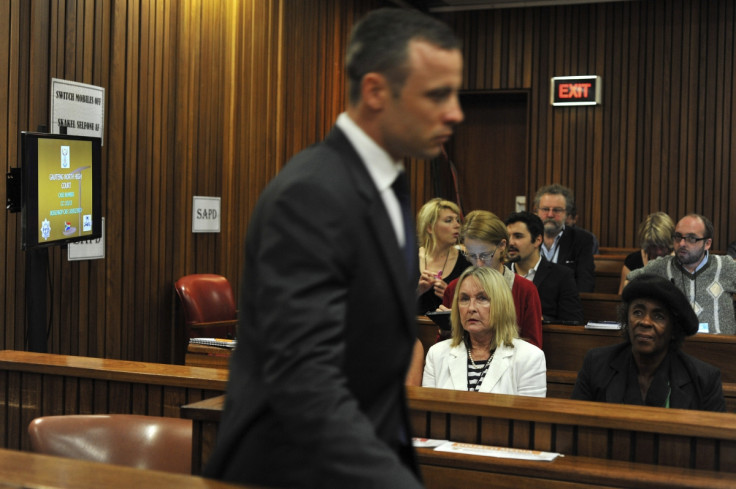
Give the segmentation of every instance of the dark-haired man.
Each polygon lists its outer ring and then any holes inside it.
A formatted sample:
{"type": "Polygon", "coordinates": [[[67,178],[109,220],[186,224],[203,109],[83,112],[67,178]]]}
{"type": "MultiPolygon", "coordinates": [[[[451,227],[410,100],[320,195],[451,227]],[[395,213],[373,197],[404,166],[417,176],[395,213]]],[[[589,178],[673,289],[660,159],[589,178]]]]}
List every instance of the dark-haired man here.
{"type": "Polygon", "coordinates": [[[510,267],[516,273],[532,281],[537,288],[541,303],[544,321],[570,321],[583,323],[584,319],[582,306],[575,283],[573,272],[568,268],[550,262],[540,255],[540,248],[543,237],[544,227],[540,218],[535,214],[528,212],[517,212],[510,215],[505,221],[509,235],[508,255],[511,261],[510,267]]]}
{"type": "Polygon", "coordinates": [[[583,232],[574,227],[566,227],[565,222],[567,215],[574,206],[574,197],[572,191],[568,188],[558,184],[553,184],[540,188],[537,192],[534,199],[535,212],[542,219],[544,226],[544,238],[540,249],[541,253],[548,261],[565,266],[573,270],[578,292],[593,292],[595,283],[593,250],[594,246],[592,236],[589,232],[583,232]]]}
{"type": "Polygon", "coordinates": [[[462,82],[462,57],[456,37],[448,26],[415,10],[383,9],[371,12],[354,27],[346,55],[350,103],[326,139],[295,156],[263,192],[251,218],[246,238],[244,271],[240,284],[238,344],[230,362],[230,379],[217,442],[205,472],[207,476],[258,486],[300,488],[421,488],[410,435],[405,400],[404,379],[416,339],[414,307],[418,273],[417,254],[406,186],[394,190],[394,182],[402,183],[404,157],[434,159],[463,117],[457,96],[462,82]]]}
{"type": "Polygon", "coordinates": [[[729,257],[710,254],[714,229],[710,219],[698,214],[689,214],[679,220],[675,227],[674,242],[674,255],[664,256],[650,262],[644,267],[630,272],[626,279],[631,280],[642,274],[654,274],[662,276],[669,280],[685,294],[699,320],[699,332],[722,334],[736,334],[736,321],[732,294],[736,293],[736,262],[729,257]]]}

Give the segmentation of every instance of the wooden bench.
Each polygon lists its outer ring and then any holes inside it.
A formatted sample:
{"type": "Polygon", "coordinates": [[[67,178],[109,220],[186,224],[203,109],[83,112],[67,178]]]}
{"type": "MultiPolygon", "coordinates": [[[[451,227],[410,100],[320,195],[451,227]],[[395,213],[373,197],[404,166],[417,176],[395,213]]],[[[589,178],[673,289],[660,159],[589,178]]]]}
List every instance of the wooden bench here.
{"type": "Polygon", "coordinates": [[[105,414],[116,413],[179,417],[182,405],[216,396],[225,392],[228,370],[172,365],[4,350],[0,354],[0,419],[2,448],[30,450],[26,426],[36,417],[46,415],[77,414],[105,414]]]}
{"type": "Polygon", "coordinates": [[[567,489],[588,489],[592,487],[605,488],[674,489],[730,489],[736,486],[736,475],[729,473],[617,461],[583,457],[563,457],[547,462],[506,459],[463,454],[437,452],[426,448],[418,448],[417,455],[426,489],[447,489],[479,487],[492,487],[496,489],[540,488],[567,489]]]}
{"type": "Polygon", "coordinates": [[[617,255],[613,254],[600,254],[594,255],[595,273],[595,280],[594,293],[600,293],[617,294],[619,289],[621,273],[626,255],[622,254],[617,255]]]}
{"type": "Polygon", "coordinates": [[[703,412],[547,398],[539,398],[413,387],[409,387],[407,397],[414,436],[496,446],[559,452],[567,456],[582,457],[704,470],[736,473],[736,414],[703,412]]]}
{"type": "MultiPolygon", "coordinates": [[[[463,487],[486,487],[492,479],[494,488],[534,487],[578,489],[591,487],[688,488],[718,489],[736,486],[736,476],[731,458],[736,452],[736,415],[706,413],[706,420],[697,420],[686,411],[671,410],[663,416],[662,409],[616,406],[616,410],[598,403],[473,393],[413,387],[408,389],[407,396],[414,435],[465,442],[562,452],[565,456],[550,462],[535,462],[446,453],[420,448],[417,454],[426,487],[432,489],[463,487]],[[630,456],[633,450],[644,462],[614,458],[630,456]],[[716,428],[722,424],[729,426],[724,434],[716,428]],[[620,410],[610,418],[601,414],[620,410]],[[697,457],[690,458],[690,448],[697,451],[697,457]],[[573,455],[574,451],[589,455],[573,455]]],[[[182,416],[195,420],[195,467],[199,467],[209,457],[224,403],[224,395],[182,407],[182,416]]]]}
{"type": "MultiPolygon", "coordinates": [[[[547,397],[551,398],[570,399],[572,394],[577,376],[577,371],[557,370],[547,370],[547,397]]],[[[723,382],[722,384],[727,413],[736,413],[736,383],[730,382],[723,382]]]]}
{"type": "Polygon", "coordinates": [[[617,320],[617,314],[618,308],[621,302],[621,296],[614,293],[579,293],[583,309],[583,313],[585,321],[613,321],[617,320]]]}
{"type": "MultiPolygon", "coordinates": [[[[547,368],[553,370],[565,370],[578,371],[582,366],[584,356],[587,351],[594,348],[618,343],[622,341],[622,331],[592,330],[581,326],[549,325],[543,325],[543,345],[547,362],[547,368]]],[[[736,335],[720,335],[698,334],[686,339],[683,344],[683,351],[721,369],[722,381],[736,383],[736,363],[733,359],[736,354],[736,335]]]]}

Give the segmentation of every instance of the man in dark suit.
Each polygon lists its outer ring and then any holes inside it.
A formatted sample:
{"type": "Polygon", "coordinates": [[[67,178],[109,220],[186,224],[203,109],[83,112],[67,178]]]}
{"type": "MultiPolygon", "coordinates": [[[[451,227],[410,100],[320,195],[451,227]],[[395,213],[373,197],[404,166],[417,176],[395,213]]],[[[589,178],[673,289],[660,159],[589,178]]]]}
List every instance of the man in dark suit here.
{"type": "Polygon", "coordinates": [[[543,237],[544,227],[540,218],[535,214],[528,212],[517,212],[510,215],[505,221],[509,235],[508,255],[511,261],[510,266],[514,272],[532,281],[537,288],[541,302],[543,319],[547,321],[573,321],[582,323],[584,319],[582,306],[576,286],[573,272],[568,268],[557,264],[551,263],[541,256],[539,251],[543,237]]]}
{"type": "Polygon", "coordinates": [[[565,218],[574,205],[574,197],[570,189],[558,184],[553,184],[540,188],[537,192],[534,199],[535,211],[544,224],[544,238],[541,248],[541,253],[548,261],[566,266],[574,271],[577,288],[579,292],[593,292],[595,279],[594,274],[593,243],[592,235],[588,232],[583,232],[573,227],[565,227],[565,218]]]}
{"type": "Polygon", "coordinates": [[[403,157],[435,158],[463,116],[457,94],[462,79],[462,58],[456,38],[446,24],[411,10],[383,9],[370,13],[354,27],[346,55],[350,104],[325,140],[295,156],[263,192],[251,218],[246,241],[244,273],[240,285],[238,344],[231,361],[225,408],[216,445],[204,474],[208,476],[246,484],[296,488],[421,487],[409,431],[403,383],[416,337],[414,307],[418,268],[407,195],[392,189],[392,184],[403,177],[403,157]]]}

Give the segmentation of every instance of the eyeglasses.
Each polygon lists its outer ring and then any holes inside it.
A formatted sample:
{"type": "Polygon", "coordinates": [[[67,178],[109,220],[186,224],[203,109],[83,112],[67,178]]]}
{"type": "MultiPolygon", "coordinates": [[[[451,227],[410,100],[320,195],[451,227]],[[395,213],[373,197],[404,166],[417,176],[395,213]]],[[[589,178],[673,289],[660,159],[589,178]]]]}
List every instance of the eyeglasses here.
{"type": "Polygon", "coordinates": [[[674,242],[677,243],[684,239],[687,243],[691,244],[695,244],[700,241],[708,239],[707,237],[699,237],[692,235],[683,235],[679,233],[675,233],[673,236],[674,242]]]}
{"type": "Polygon", "coordinates": [[[458,304],[464,307],[469,306],[474,299],[476,305],[480,307],[488,307],[490,304],[490,299],[484,295],[480,295],[473,298],[473,297],[462,295],[458,298],[458,304]]]}
{"type": "Polygon", "coordinates": [[[542,207],[538,208],[538,210],[545,214],[551,212],[556,215],[562,214],[562,213],[566,211],[566,209],[564,208],[556,207],[552,208],[548,207],[542,207]]]}
{"type": "Polygon", "coordinates": [[[490,263],[491,260],[495,254],[496,249],[491,252],[485,252],[478,254],[470,254],[464,251],[463,254],[468,261],[473,262],[482,262],[486,264],[490,263]]]}

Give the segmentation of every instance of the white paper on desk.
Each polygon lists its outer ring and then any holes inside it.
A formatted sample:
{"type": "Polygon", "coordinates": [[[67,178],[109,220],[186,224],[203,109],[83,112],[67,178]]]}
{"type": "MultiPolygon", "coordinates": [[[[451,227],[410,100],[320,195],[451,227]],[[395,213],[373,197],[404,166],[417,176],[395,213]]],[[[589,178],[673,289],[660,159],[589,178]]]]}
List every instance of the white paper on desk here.
{"type": "Polygon", "coordinates": [[[622,324],[618,322],[614,321],[589,321],[585,326],[586,329],[611,330],[618,330],[622,329],[622,324]]]}
{"type": "Polygon", "coordinates": [[[421,438],[415,437],[412,438],[413,446],[419,448],[433,448],[444,444],[448,442],[448,440],[444,440],[421,438]]]}
{"type": "Polygon", "coordinates": [[[435,451],[470,454],[484,456],[528,460],[551,461],[562,455],[558,453],[501,447],[464,443],[452,442],[448,442],[436,447],[435,451]]]}

